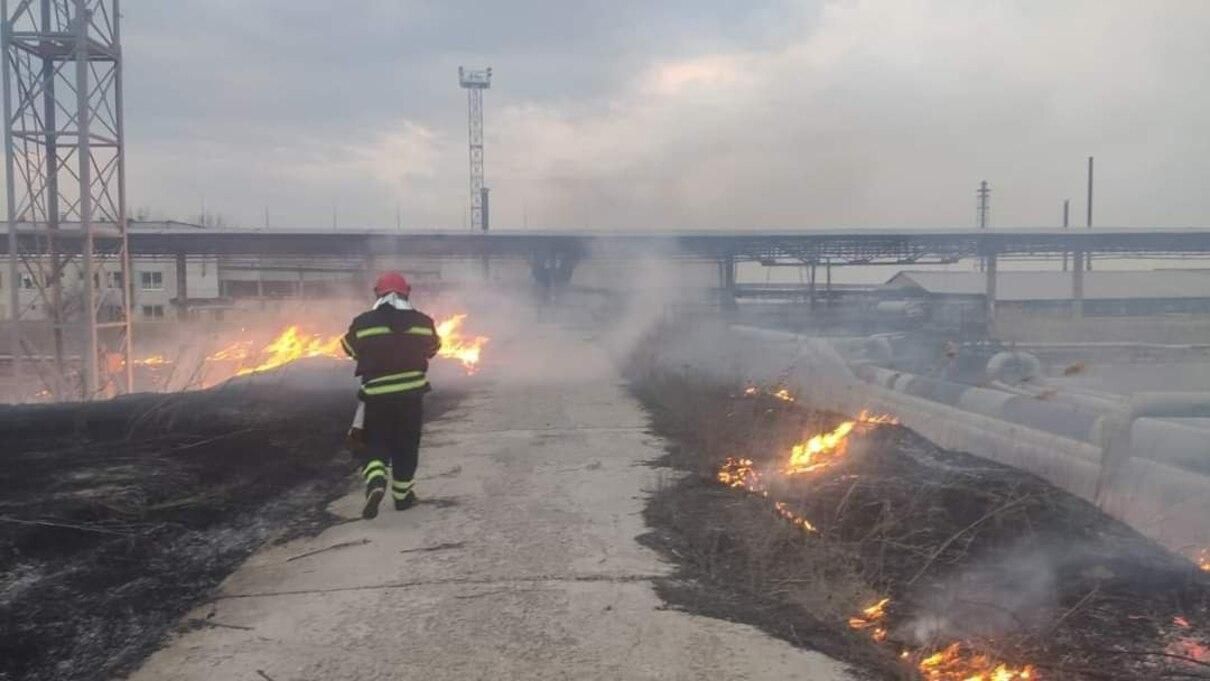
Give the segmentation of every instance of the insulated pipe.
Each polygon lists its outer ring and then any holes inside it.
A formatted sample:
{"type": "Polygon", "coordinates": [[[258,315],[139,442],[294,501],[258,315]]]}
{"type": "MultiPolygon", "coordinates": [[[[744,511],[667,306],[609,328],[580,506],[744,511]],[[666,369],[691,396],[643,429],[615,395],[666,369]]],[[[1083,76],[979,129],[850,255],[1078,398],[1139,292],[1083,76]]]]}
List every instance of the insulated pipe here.
{"type": "MultiPolygon", "coordinates": [[[[1146,415],[1157,412],[1169,417],[1189,417],[1210,412],[1210,394],[1144,393],[1115,409],[1077,409],[1072,405],[1014,395],[1000,391],[971,387],[957,394],[957,404],[946,404],[935,400],[954,396],[931,381],[874,366],[849,363],[847,367],[830,343],[787,333],[731,327],[754,347],[740,358],[740,369],[749,377],[776,364],[787,386],[799,390],[799,403],[810,408],[856,413],[863,408],[893,414],[905,425],[941,447],[964,451],[1036,474],[1089,501],[1175,551],[1210,542],[1204,519],[1210,511],[1210,476],[1199,474],[1169,456],[1197,437],[1150,441],[1142,426],[1163,429],[1173,423],[1152,420],[1146,415]],[[1099,491],[1106,452],[1101,443],[1109,443],[1114,432],[1130,433],[1131,417],[1140,419],[1138,445],[1164,447],[1166,454],[1144,452],[1152,458],[1126,455],[1115,484],[1099,491]]],[[[1119,436],[1116,441],[1129,448],[1131,440],[1119,436]]]]}
{"type": "Polygon", "coordinates": [[[1024,381],[1039,378],[1042,374],[1042,366],[1037,357],[1031,354],[1022,352],[1000,352],[989,359],[986,369],[987,377],[992,380],[998,379],[1010,383],[1019,383],[1024,381]]]}
{"type": "Polygon", "coordinates": [[[866,358],[873,361],[883,363],[892,363],[894,354],[892,346],[889,339],[884,335],[876,335],[868,338],[865,343],[864,348],[866,358]]]}
{"type": "Polygon", "coordinates": [[[1096,499],[1098,503],[1104,503],[1105,499],[1120,482],[1118,474],[1134,454],[1131,436],[1135,420],[1141,418],[1199,418],[1210,417],[1210,392],[1143,392],[1133,395],[1123,410],[1103,417],[1099,425],[1099,439],[1105,454],[1100,477],[1097,486],[1096,499]]]}

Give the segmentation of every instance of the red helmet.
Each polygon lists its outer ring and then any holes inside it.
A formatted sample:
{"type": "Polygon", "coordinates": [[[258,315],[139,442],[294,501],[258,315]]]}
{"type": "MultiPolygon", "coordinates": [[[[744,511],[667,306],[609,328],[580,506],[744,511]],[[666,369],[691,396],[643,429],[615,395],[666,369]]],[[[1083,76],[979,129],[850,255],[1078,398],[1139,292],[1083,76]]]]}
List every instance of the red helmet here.
{"type": "Polygon", "coordinates": [[[411,286],[403,275],[397,271],[388,271],[379,276],[374,286],[374,294],[380,297],[392,292],[406,297],[410,294],[411,286]]]}

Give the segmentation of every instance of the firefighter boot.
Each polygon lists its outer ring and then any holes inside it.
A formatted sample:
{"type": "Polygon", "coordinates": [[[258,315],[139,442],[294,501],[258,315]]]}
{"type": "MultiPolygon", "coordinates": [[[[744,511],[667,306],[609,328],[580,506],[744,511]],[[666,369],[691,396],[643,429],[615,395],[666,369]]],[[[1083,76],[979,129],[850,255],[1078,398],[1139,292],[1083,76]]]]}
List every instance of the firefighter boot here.
{"type": "Polygon", "coordinates": [[[386,467],[380,460],[371,460],[364,468],[362,472],[366,482],[365,503],[362,512],[363,519],[371,519],[377,517],[379,505],[385,494],[387,485],[386,467]]]}
{"type": "Polygon", "coordinates": [[[392,494],[394,501],[394,506],[397,511],[404,511],[413,506],[418,500],[413,488],[414,481],[406,481],[394,480],[392,483],[392,494]]]}

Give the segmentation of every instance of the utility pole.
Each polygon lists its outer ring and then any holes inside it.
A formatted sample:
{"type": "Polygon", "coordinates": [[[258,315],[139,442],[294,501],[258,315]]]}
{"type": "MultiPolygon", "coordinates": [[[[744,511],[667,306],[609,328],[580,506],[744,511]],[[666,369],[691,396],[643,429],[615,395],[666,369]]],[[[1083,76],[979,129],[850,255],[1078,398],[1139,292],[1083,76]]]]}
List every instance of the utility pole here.
{"type": "MultiPolygon", "coordinates": [[[[1064,230],[1069,229],[1069,207],[1070,199],[1064,199],[1063,203],[1062,224],[1064,230]]],[[[1063,252],[1062,271],[1068,271],[1068,254],[1066,250],[1063,252]]]]}
{"type": "MultiPolygon", "coordinates": [[[[978,229],[983,230],[987,229],[989,221],[989,209],[990,189],[987,180],[981,181],[977,192],[977,225],[978,229]]],[[[987,258],[980,258],[979,263],[980,271],[985,270],[988,265],[987,258]]]]}
{"type": "Polygon", "coordinates": [[[978,200],[977,207],[977,224],[979,229],[987,229],[989,224],[989,200],[991,191],[987,181],[985,180],[980,183],[977,193],[978,200]]]}
{"type": "MultiPolygon", "coordinates": [[[[1094,157],[1089,155],[1088,162],[1087,213],[1087,229],[1091,229],[1093,225],[1093,190],[1094,168],[1094,157]]],[[[1090,251],[1086,254],[1085,261],[1085,266],[1087,270],[1091,271],[1092,267],[1092,252],[1090,251]]]]}
{"type": "Polygon", "coordinates": [[[1093,223],[1093,190],[1094,168],[1094,157],[1088,157],[1087,198],[1087,228],[1091,230],[1093,223]]]}
{"type": "Polygon", "coordinates": [[[490,88],[492,72],[490,67],[483,70],[469,70],[459,67],[459,76],[460,86],[468,92],[468,141],[469,145],[471,229],[487,232],[488,226],[484,218],[484,150],[483,127],[483,91],[490,88]]]}

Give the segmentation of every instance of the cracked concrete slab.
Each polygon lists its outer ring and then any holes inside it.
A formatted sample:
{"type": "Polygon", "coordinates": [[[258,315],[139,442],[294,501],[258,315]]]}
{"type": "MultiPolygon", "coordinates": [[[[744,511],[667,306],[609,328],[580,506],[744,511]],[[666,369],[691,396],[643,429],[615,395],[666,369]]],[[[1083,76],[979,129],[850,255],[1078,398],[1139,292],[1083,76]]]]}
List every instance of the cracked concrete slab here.
{"type": "MultiPolygon", "coordinates": [[[[670,570],[634,538],[645,531],[641,518],[644,493],[662,474],[644,464],[662,454],[662,441],[648,433],[646,417],[612,371],[580,372],[574,381],[534,386],[485,376],[480,389],[453,415],[428,427],[417,488],[426,502],[401,514],[385,506],[377,520],[337,524],[317,537],[262,549],[227,580],[213,600],[186,617],[222,623],[179,634],[129,678],[134,681],[238,679],[281,681],[443,679],[814,679],[852,679],[842,663],[769,637],[751,627],[664,609],[649,582],[670,570]]],[[[353,518],[360,509],[360,494],[352,494],[333,504],[334,513],[353,518]]],[[[548,342],[559,343],[557,332],[547,329],[548,342]]],[[[594,354],[593,366],[608,366],[594,354]]],[[[576,352],[595,353],[579,343],[576,352]]]]}

